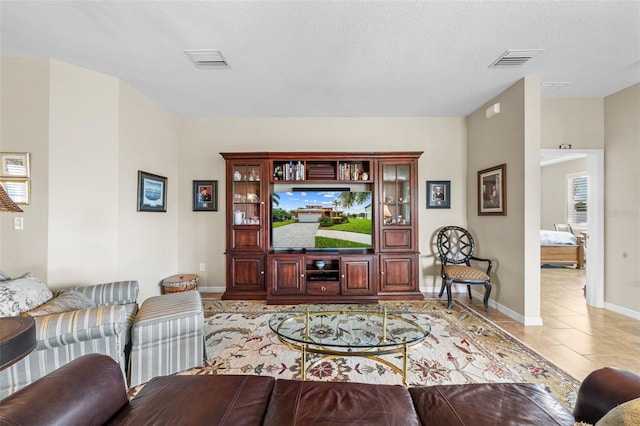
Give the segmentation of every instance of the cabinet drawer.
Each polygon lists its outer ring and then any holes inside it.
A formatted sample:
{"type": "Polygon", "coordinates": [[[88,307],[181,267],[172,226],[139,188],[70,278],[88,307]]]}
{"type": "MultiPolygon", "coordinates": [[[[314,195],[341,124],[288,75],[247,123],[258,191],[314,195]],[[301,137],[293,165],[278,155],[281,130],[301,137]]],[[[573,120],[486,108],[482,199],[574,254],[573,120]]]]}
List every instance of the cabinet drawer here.
{"type": "Polygon", "coordinates": [[[340,291],[339,282],[337,281],[307,281],[306,286],[306,295],[339,295],[340,291]]]}

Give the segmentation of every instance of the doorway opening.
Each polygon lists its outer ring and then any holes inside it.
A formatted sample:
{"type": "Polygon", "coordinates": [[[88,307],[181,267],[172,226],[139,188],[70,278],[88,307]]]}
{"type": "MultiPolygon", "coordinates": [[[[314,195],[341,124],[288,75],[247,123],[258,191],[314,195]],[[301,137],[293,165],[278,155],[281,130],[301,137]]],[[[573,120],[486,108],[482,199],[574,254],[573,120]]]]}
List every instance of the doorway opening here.
{"type": "MultiPolygon", "coordinates": [[[[542,149],[540,156],[541,167],[548,165],[582,158],[586,159],[586,170],[589,181],[587,201],[587,224],[585,234],[587,247],[586,254],[586,303],[591,306],[600,308],[604,307],[604,149],[542,149]]],[[[541,195],[541,200],[545,199],[541,195]]],[[[541,187],[542,192],[545,189],[541,187]]]]}

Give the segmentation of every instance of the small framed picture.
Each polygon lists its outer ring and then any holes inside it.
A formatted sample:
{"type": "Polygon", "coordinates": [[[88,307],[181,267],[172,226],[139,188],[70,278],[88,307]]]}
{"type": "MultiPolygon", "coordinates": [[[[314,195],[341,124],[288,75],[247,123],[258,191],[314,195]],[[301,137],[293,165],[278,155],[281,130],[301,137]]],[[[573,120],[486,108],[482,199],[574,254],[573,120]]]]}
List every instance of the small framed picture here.
{"type": "Polygon", "coordinates": [[[167,178],[142,171],[138,171],[138,184],[137,211],[154,212],[166,212],[166,192],[167,178]]]}
{"type": "Polygon", "coordinates": [[[193,211],[218,211],[217,200],[217,180],[193,180],[193,211]]]}
{"type": "Polygon", "coordinates": [[[506,163],[498,166],[492,167],[478,172],[478,215],[507,215],[507,203],[506,182],[507,176],[506,163]]]}
{"type": "Polygon", "coordinates": [[[5,178],[30,178],[30,153],[22,153],[2,152],[0,155],[0,164],[1,168],[0,173],[0,177],[5,178]]]}
{"type": "Polygon", "coordinates": [[[7,194],[15,204],[22,205],[28,205],[30,201],[30,179],[0,179],[0,184],[3,188],[7,194]]]}
{"type": "Polygon", "coordinates": [[[450,190],[450,181],[427,181],[427,208],[439,208],[448,209],[451,207],[450,204],[451,197],[450,190]]]}

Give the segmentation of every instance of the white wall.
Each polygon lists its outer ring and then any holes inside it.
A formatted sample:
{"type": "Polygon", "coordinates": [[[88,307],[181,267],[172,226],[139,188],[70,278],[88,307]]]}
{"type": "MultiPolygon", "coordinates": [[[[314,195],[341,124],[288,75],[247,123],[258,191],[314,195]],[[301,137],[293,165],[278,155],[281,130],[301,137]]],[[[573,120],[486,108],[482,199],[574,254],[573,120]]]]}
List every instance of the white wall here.
{"type": "Polygon", "coordinates": [[[463,118],[424,118],[232,118],[182,120],[180,135],[180,178],[178,247],[180,271],[200,273],[201,285],[209,287],[225,286],[225,259],[223,255],[225,248],[224,161],[219,152],[287,151],[425,151],[419,162],[419,191],[417,195],[420,226],[420,250],[422,254],[422,267],[421,286],[431,289],[441,283],[432,276],[439,273],[433,266],[432,240],[437,229],[447,224],[466,225],[466,128],[463,118]],[[191,212],[191,181],[195,179],[218,180],[220,192],[218,196],[219,212],[191,212]],[[452,180],[452,208],[448,210],[426,210],[426,180],[452,180]],[[199,263],[205,263],[207,272],[198,272],[199,263]]]}
{"type": "Polygon", "coordinates": [[[605,168],[606,172],[605,193],[605,307],[630,315],[640,316],[640,132],[640,83],[605,98],[606,149],[605,156],[605,168]]]}

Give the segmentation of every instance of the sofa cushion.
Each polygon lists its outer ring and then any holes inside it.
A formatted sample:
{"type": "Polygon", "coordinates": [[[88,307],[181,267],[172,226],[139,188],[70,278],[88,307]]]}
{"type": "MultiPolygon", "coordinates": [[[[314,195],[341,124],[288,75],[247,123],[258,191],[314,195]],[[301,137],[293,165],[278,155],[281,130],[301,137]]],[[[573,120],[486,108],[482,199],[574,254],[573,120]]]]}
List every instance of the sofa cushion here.
{"type": "Polygon", "coordinates": [[[157,377],[148,382],[140,392],[112,419],[110,424],[125,425],[154,424],[177,425],[261,425],[275,378],[266,376],[234,375],[205,375],[199,376],[175,375],[157,377]]]}
{"type": "Polygon", "coordinates": [[[613,426],[640,425],[640,397],[621,404],[611,410],[595,424],[597,426],[613,426]]]}
{"type": "Polygon", "coordinates": [[[82,293],[73,289],[66,289],[57,296],[51,299],[45,303],[33,309],[23,313],[23,315],[36,316],[47,315],[65,312],[92,308],[97,306],[94,302],[82,293]]]}
{"type": "Polygon", "coordinates": [[[9,280],[0,281],[0,317],[11,316],[18,316],[22,313],[30,310],[50,300],[53,296],[51,291],[39,280],[31,274],[24,274],[23,276],[9,280]]]}
{"type": "Polygon", "coordinates": [[[127,402],[126,390],[123,376],[118,364],[109,356],[97,354],[88,354],[78,358],[1,400],[0,424],[5,425],[102,425],[127,402]]]}
{"type": "Polygon", "coordinates": [[[574,421],[573,417],[553,396],[538,385],[527,383],[492,383],[486,384],[443,385],[417,387],[409,389],[417,412],[423,425],[471,425],[475,426],[486,425],[571,425],[574,421]]]}
{"type": "Polygon", "coordinates": [[[334,424],[401,425],[406,426],[419,424],[410,396],[405,387],[398,385],[380,385],[356,383],[297,381],[280,379],[276,382],[263,425],[325,425],[334,424]]]}

